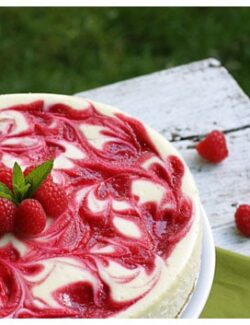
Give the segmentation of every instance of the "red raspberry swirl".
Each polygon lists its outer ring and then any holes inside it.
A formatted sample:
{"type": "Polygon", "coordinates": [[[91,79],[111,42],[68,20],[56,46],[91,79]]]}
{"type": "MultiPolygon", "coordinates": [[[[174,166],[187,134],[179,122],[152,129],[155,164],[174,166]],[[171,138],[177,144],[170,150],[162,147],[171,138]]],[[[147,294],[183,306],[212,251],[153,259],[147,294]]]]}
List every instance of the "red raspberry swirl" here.
{"type": "Polygon", "coordinates": [[[192,222],[193,208],[191,199],[182,193],[181,189],[184,167],[180,159],[172,155],[162,158],[144,126],[139,122],[120,113],[104,114],[91,103],[82,109],[75,109],[62,103],[50,104],[40,100],[27,104],[17,105],[0,110],[0,164],[11,167],[16,160],[24,168],[41,163],[49,159],[54,159],[53,179],[68,194],[69,202],[67,210],[56,219],[48,219],[46,229],[35,237],[19,238],[10,233],[0,238],[0,317],[26,318],[37,317],[72,317],[101,318],[113,316],[125,310],[147,295],[156,284],[160,276],[160,265],[169,257],[175,246],[187,233],[192,222]]]}

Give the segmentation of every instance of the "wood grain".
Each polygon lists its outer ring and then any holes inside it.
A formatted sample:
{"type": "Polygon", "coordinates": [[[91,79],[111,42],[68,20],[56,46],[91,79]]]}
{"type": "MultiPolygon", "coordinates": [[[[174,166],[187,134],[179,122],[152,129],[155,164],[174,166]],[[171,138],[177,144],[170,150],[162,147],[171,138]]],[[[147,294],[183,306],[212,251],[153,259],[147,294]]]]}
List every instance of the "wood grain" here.
{"type": "Polygon", "coordinates": [[[200,196],[212,226],[216,245],[237,252],[250,255],[250,240],[243,237],[235,230],[233,216],[237,204],[250,201],[250,101],[226,69],[216,59],[209,59],[162,71],[76,94],[108,104],[116,106],[151,126],[163,134],[180,151],[193,173],[200,191],[200,196]],[[229,158],[219,165],[208,164],[197,156],[194,146],[198,139],[213,129],[220,129],[226,133],[230,152],[229,158]]]}

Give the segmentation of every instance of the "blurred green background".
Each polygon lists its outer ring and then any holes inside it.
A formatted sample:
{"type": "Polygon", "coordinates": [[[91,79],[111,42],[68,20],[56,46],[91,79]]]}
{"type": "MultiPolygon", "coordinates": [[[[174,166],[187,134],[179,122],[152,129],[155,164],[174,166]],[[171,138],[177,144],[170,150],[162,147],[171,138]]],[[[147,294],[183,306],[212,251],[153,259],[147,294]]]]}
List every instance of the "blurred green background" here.
{"type": "Polygon", "coordinates": [[[158,70],[210,57],[216,57],[227,67],[248,94],[250,94],[249,72],[250,68],[250,8],[0,8],[0,83],[1,93],[22,92],[53,92],[69,94],[158,70]]]}

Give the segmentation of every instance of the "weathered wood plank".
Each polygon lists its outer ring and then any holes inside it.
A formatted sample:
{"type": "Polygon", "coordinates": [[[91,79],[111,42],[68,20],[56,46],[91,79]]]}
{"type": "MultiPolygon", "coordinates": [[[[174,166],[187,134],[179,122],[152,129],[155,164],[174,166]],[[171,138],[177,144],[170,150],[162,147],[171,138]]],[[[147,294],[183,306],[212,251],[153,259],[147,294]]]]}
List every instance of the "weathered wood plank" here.
{"type": "Polygon", "coordinates": [[[229,157],[221,164],[215,165],[207,163],[198,156],[194,148],[194,143],[192,140],[180,141],[174,143],[176,147],[181,153],[183,157],[188,164],[196,180],[205,209],[210,219],[210,222],[213,228],[219,228],[219,227],[229,223],[233,220],[234,211],[237,204],[244,202],[250,202],[250,129],[247,129],[227,134],[227,140],[230,153],[229,157]]]}
{"type": "Polygon", "coordinates": [[[250,249],[249,238],[247,238],[238,233],[238,232],[233,222],[229,223],[231,224],[228,224],[223,227],[217,229],[213,229],[213,234],[216,245],[235,252],[249,256],[250,256],[250,249]]]}
{"type": "Polygon", "coordinates": [[[245,239],[235,231],[233,217],[236,204],[250,201],[250,101],[224,67],[217,61],[213,59],[203,61],[159,72],[122,82],[77,94],[95,100],[116,106],[145,122],[160,132],[178,148],[194,174],[201,194],[201,198],[213,228],[216,245],[250,255],[250,240],[245,239]],[[214,128],[218,128],[226,132],[229,145],[230,157],[221,164],[215,166],[207,163],[198,157],[194,148],[197,138],[205,134],[214,128]]]}
{"type": "Polygon", "coordinates": [[[80,95],[91,98],[95,100],[114,105],[147,123],[162,133],[170,140],[177,137],[186,137],[206,133],[216,126],[224,130],[237,128],[250,123],[250,105],[248,97],[244,94],[233,78],[229,74],[225,68],[221,66],[219,62],[212,59],[196,63],[155,73],[81,93],[80,95]]]}

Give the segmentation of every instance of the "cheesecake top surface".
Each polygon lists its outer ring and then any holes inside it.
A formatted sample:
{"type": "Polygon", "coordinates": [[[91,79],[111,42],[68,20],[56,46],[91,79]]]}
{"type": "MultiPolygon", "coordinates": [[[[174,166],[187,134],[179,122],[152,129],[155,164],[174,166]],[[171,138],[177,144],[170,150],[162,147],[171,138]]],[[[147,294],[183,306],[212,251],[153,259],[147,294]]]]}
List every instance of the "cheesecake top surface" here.
{"type": "MultiPolygon", "coordinates": [[[[17,161],[23,169],[50,159],[54,159],[53,179],[67,194],[69,204],[65,212],[55,219],[49,218],[45,229],[40,235],[26,237],[10,234],[0,236],[0,317],[79,317],[96,318],[111,317],[125,312],[144,299],[148,298],[158,284],[175,249],[191,230],[196,214],[195,189],[186,166],[174,148],[157,133],[133,118],[107,106],[87,100],[72,98],[67,96],[35,94],[37,95],[0,95],[0,166],[12,167],[17,161]]],[[[186,260],[179,253],[178,261],[186,260]]],[[[185,246],[193,244],[189,240],[185,246]]]]}

